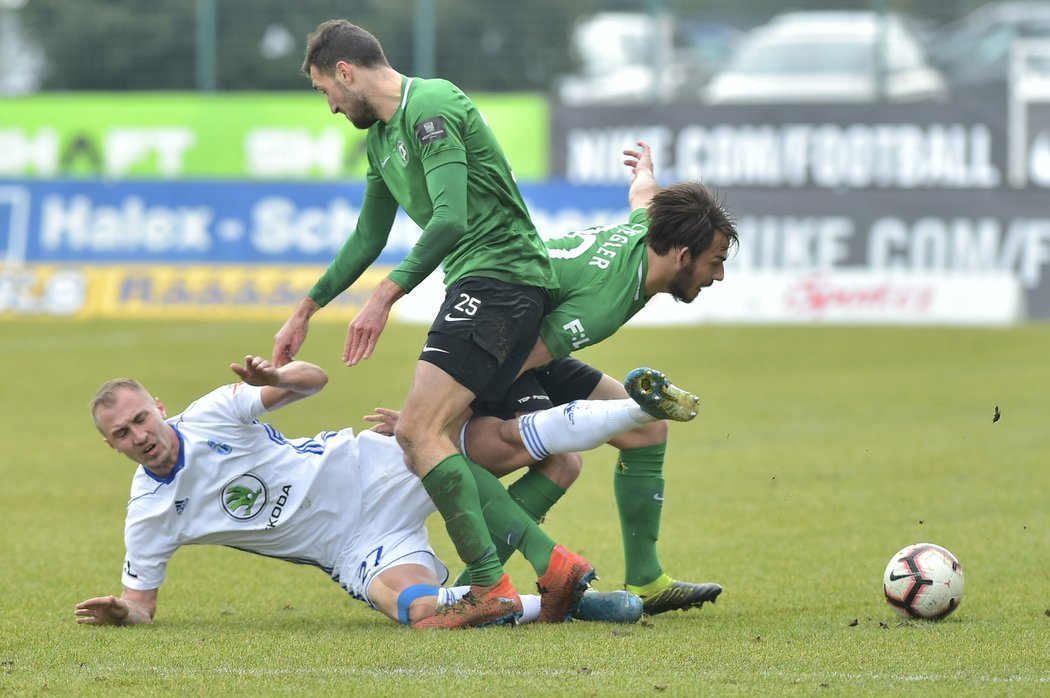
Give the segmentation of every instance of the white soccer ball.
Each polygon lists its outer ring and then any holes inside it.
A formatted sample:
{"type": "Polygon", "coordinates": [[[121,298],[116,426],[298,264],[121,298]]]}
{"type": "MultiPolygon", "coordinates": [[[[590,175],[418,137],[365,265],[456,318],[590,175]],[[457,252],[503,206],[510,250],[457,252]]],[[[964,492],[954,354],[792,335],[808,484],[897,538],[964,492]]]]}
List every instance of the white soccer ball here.
{"type": "Polygon", "coordinates": [[[964,576],[963,567],[955,556],[943,547],[928,543],[919,543],[903,548],[891,558],[884,572],[884,593],[888,602],[897,612],[906,617],[933,620],[940,620],[952,613],[961,602],[964,592],[964,576]]]}

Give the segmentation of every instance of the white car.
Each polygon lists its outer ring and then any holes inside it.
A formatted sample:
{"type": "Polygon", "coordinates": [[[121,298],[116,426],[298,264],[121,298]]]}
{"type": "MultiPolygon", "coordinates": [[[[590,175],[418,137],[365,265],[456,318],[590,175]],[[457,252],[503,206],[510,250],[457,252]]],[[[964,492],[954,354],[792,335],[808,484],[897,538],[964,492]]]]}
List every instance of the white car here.
{"type": "Polygon", "coordinates": [[[899,16],[862,11],[844,12],[792,12],[779,15],[768,23],[749,32],[724,71],[715,76],[701,92],[702,101],[713,104],[770,103],[855,103],[860,102],[937,100],[946,98],[948,90],[943,76],[929,63],[920,39],[899,16]]]}
{"type": "Polygon", "coordinates": [[[580,72],[562,76],[554,87],[559,101],[568,106],[645,104],[664,103],[680,100],[695,100],[696,88],[724,63],[723,57],[731,53],[739,34],[736,29],[720,24],[678,21],[669,15],[625,12],[604,12],[579,19],[572,33],[570,51],[580,64],[580,72]]]}

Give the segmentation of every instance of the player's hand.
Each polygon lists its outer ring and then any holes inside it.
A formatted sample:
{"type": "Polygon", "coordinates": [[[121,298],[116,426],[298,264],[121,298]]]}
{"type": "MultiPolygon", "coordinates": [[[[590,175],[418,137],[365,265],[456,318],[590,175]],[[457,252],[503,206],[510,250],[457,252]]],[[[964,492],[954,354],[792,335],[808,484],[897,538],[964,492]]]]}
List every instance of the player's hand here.
{"type": "Polygon", "coordinates": [[[123,623],[128,617],[130,610],[126,601],[113,596],[92,598],[78,603],[75,608],[76,622],[82,624],[109,625],[118,625],[123,623]]]}
{"type": "Polygon", "coordinates": [[[364,421],[376,423],[369,430],[388,436],[392,436],[400,416],[400,411],[390,409],[381,407],[376,407],[374,414],[364,416],[364,421]]]}
{"type": "Polygon", "coordinates": [[[230,369],[246,383],[255,386],[275,386],[279,385],[278,369],[268,360],[258,356],[246,355],[243,366],[236,363],[230,364],[230,369]]]}
{"type": "Polygon", "coordinates": [[[361,361],[370,358],[384,329],[389,317],[390,308],[370,299],[349,325],[342,358],[344,363],[349,366],[357,365],[361,361]]]}
{"type": "Polygon", "coordinates": [[[275,367],[280,367],[292,361],[306,340],[308,329],[308,322],[293,315],[285,323],[276,335],[272,357],[272,362],[275,367]]]}
{"type": "Polygon", "coordinates": [[[653,164],[650,145],[643,141],[637,141],[638,150],[630,149],[626,149],[622,152],[628,158],[624,160],[624,164],[631,168],[635,177],[644,172],[651,174],[653,173],[653,164]]]}

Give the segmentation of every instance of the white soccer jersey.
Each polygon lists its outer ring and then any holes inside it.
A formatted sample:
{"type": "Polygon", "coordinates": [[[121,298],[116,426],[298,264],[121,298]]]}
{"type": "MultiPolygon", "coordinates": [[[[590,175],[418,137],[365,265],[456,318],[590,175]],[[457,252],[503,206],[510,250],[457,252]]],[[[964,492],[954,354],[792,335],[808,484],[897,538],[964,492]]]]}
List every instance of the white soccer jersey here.
{"type": "MultiPolygon", "coordinates": [[[[356,436],[351,429],[323,432],[312,438],[287,439],[276,428],[257,419],[267,412],[261,401],[261,389],[241,383],[224,386],[195,401],[181,414],[167,420],[181,440],[179,460],[170,476],[161,480],[140,465],[133,480],[125,529],[126,556],[122,584],[136,590],[158,589],[164,579],[166,565],[180,545],[216,544],[319,567],[361,599],[373,574],[362,570],[359,580],[341,579],[365,564],[354,558],[363,547],[374,546],[375,521],[364,521],[361,513],[383,498],[384,490],[396,490],[387,497],[407,497],[411,506],[397,513],[410,533],[422,532],[422,551],[432,556],[423,522],[433,509],[420,483],[404,466],[402,452],[394,439],[367,431],[356,436]]],[[[367,566],[379,568],[380,559],[373,559],[367,566]]]]}

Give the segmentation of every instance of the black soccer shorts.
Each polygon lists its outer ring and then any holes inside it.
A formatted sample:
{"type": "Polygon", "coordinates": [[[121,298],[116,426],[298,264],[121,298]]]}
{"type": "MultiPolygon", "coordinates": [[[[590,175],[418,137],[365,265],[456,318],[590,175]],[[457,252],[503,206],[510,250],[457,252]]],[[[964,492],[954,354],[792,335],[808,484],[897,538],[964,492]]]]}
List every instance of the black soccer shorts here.
{"type": "Polygon", "coordinates": [[[549,306],[545,289],[518,285],[483,277],[468,277],[458,281],[448,290],[445,300],[431,328],[419,359],[436,365],[482,400],[494,400],[503,396],[514,381],[538,340],[540,323],[549,306]]]}

